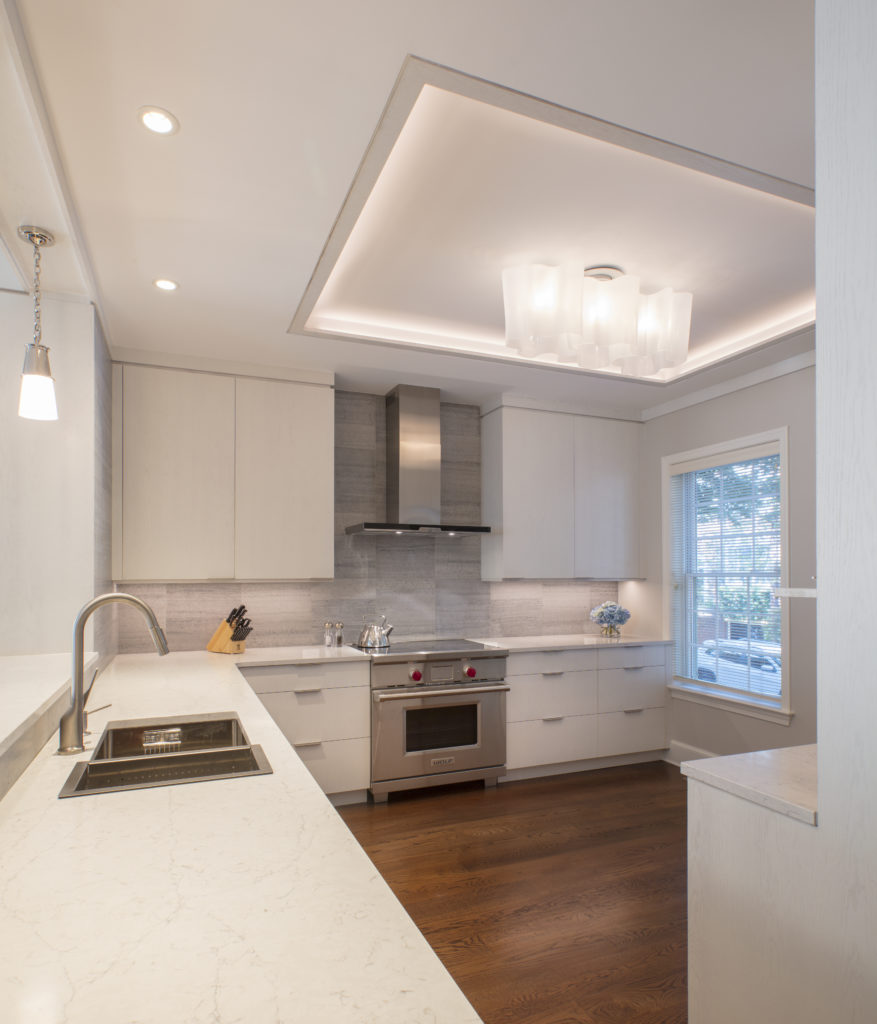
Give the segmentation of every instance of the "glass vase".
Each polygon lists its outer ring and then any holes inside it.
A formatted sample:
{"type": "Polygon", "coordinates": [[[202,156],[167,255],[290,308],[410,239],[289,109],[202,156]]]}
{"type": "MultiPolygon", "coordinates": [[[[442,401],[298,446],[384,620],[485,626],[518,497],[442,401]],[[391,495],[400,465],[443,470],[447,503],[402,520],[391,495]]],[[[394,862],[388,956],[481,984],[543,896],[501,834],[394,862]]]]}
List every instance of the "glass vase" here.
{"type": "Polygon", "coordinates": [[[601,637],[612,639],[617,639],[621,637],[621,631],[618,626],[610,625],[605,625],[601,627],[601,637]]]}

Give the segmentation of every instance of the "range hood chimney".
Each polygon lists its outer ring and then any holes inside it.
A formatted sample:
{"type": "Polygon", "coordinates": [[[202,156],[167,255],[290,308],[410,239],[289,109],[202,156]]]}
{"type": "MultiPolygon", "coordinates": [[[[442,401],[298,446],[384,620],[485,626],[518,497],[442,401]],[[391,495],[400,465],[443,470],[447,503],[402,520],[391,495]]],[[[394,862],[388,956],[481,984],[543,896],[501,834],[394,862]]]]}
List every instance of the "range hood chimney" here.
{"type": "Polygon", "coordinates": [[[445,524],[441,523],[441,470],[440,389],[400,385],[386,395],[387,477],[386,522],[367,522],[347,527],[346,533],[380,533],[404,535],[430,535],[485,534],[491,532],[489,527],[445,524]]]}

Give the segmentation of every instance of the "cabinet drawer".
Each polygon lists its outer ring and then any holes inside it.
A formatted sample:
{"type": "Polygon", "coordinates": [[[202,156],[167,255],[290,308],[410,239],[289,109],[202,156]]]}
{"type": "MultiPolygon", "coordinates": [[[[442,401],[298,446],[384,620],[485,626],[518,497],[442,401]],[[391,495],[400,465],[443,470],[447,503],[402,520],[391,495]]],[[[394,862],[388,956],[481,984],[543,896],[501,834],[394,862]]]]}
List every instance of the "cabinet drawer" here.
{"type": "Polygon", "coordinates": [[[507,767],[511,769],[581,760],[596,757],[597,741],[597,716],[579,716],[565,716],[553,721],[530,721],[509,723],[507,727],[507,767]]]}
{"type": "Polygon", "coordinates": [[[666,711],[662,708],[653,708],[629,713],[617,712],[597,716],[598,746],[598,756],[610,756],[642,751],[663,749],[667,746],[666,733],[666,711]]]}
{"type": "Polygon", "coordinates": [[[511,688],[507,698],[507,716],[509,723],[541,719],[545,717],[594,714],[597,709],[597,673],[593,671],[558,671],[542,674],[510,677],[507,681],[511,688]]]}
{"type": "Polygon", "coordinates": [[[664,667],[666,658],[667,644],[650,644],[649,645],[603,648],[597,650],[597,663],[599,669],[605,669],[659,665],[664,667]]]}
{"type": "Polygon", "coordinates": [[[666,673],[663,665],[610,669],[601,669],[598,673],[598,709],[600,713],[655,707],[664,707],[666,702],[666,673]]]}
{"type": "Polygon", "coordinates": [[[297,753],[325,794],[331,794],[367,789],[370,784],[370,740],[366,738],[329,741],[304,745],[293,745],[297,753]]]}
{"type": "Polygon", "coordinates": [[[298,693],[294,691],[262,693],[258,696],[291,744],[368,737],[370,733],[370,721],[369,690],[365,688],[327,688],[316,692],[298,693]]]}
{"type": "Polygon", "coordinates": [[[563,649],[562,650],[522,652],[510,654],[507,660],[506,676],[533,675],[545,672],[558,672],[589,670],[597,667],[596,649],[563,649]]]}
{"type": "Polygon", "coordinates": [[[253,666],[241,668],[241,672],[257,694],[287,691],[297,691],[334,688],[368,687],[370,682],[370,663],[343,662],[335,664],[326,664],[322,663],[297,665],[253,666]]]}

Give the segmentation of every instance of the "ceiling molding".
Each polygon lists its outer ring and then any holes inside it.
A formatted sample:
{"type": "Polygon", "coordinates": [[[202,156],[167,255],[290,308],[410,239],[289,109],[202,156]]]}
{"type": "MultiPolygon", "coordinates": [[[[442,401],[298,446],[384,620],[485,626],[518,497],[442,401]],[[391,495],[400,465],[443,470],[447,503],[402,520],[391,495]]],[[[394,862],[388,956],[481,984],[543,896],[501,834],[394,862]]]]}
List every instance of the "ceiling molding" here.
{"type": "Polygon", "coordinates": [[[815,351],[809,351],[797,355],[725,382],[711,386],[659,405],[644,409],[639,419],[644,422],[730,394],[807,368],[815,365],[815,351]]]}
{"type": "Polygon", "coordinates": [[[432,353],[452,353],[467,358],[545,368],[607,380],[632,379],[651,385],[668,385],[813,325],[816,315],[811,305],[776,310],[777,321],[736,327],[736,334],[726,334],[694,349],[685,364],[648,378],[625,378],[609,367],[589,371],[575,364],[528,358],[497,344],[492,332],[473,323],[470,329],[450,323],[426,327],[393,322],[393,318],[334,307],[334,275],[347,256],[346,247],[353,242],[379,181],[426,87],[572,132],[586,138],[725,181],[811,209],[815,206],[813,189],[614,124],[411,55],[405,61],[287,331],[306,337],[347,339],[432,353]]]}

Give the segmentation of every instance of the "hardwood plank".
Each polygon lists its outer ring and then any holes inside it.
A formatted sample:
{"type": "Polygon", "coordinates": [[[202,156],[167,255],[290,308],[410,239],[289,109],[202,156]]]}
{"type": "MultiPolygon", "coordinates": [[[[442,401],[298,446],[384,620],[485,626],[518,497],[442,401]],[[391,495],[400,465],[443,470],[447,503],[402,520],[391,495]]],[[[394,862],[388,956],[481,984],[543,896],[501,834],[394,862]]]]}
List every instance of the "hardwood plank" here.
{"type": "Polygon", "coordinates": [[[677,769],[662,761],[484,788],[476,784],[392,794],[387,804],[347,806],[338,811],[486,1024],[682,1024],[686,1023],[685,784],[677,769]]]}

